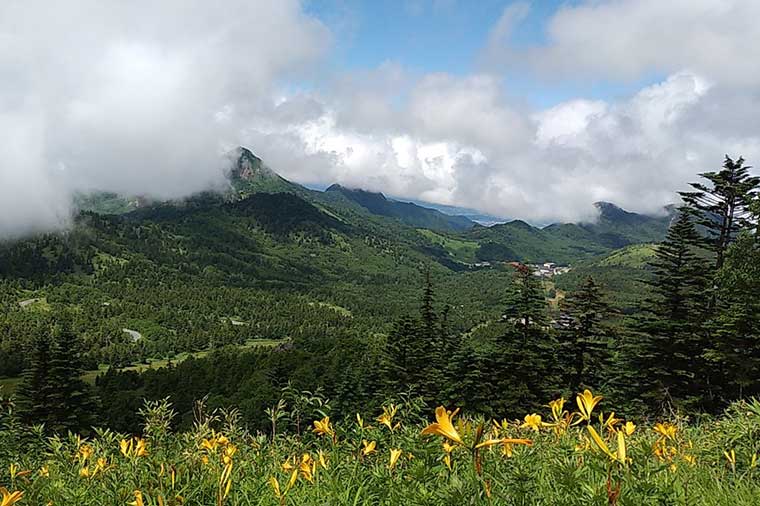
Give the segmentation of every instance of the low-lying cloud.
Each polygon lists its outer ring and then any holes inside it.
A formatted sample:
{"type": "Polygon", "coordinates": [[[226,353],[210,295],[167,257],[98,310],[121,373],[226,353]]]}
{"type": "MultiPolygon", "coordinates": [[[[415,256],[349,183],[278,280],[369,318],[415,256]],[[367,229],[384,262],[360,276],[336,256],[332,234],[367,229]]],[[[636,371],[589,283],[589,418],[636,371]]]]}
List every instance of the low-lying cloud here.
{"type": "Polygon", "coordinates": [[[759,164],[760,72],[747,53],[760,43],[760,32],[750,26],[746,31],[714,20],[737,15],[747,21],[757,2],[695,2],[657,10],[658,24],[679,26],[679,11],[694,21],[669,39],[658,32],[642,43],[635,28],[618,27],[623,20],[648,29],[659,1],[588,2],[560,9],[548,23],[546,43],[518,49],[509,46],[510,31],[530,13],[530,3],[513,3],[495,24],[481,55],[482,69],[473,75],[419,74],[392,61],[370,70],[350,72],[327,71],[320,64],[330,57],[331,32],[293,0],[228,1],[219,6],[199,0],[113,3],[90,0],[56,3],[37,1],[0,3],[0,238],[57,227],[67,222],[73,192],[96,190],[174,198],[223,184],[224,153],[240,143],[250,147],[283,176],[303,183],[340,183],[400,196],[463,206],[540,223],[594,219],[594,201],[607,200],[637,212],[657,212],[699,172],[718,167],[725,152],[759,164]],[[514,100],[506,68],[560,79],[638,79],[655,71],[664,77],[628,96],[602,100],[579,97],[540,110],[514,100]],[[304,82],[320,82],[318,87],[292,86],[304,82]]]}

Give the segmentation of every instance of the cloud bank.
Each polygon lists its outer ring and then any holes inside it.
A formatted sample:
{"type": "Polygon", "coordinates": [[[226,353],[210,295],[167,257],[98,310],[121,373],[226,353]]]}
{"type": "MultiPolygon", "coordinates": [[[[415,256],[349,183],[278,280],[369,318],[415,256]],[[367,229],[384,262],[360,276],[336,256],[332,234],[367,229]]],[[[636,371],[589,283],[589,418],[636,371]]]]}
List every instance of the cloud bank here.
{"type": "Polygon", "coordinates": [[[71,193],[98,189],[170,199],[223,184],[224,152],[241,143],[253,149],[281,174],[298,182],[356,186],[400,196],[480,209],[489,213],[541,223],[594,219],[593,202],[606,199],[633,211],[655,213],[700,172],[718,167],[725,152],[760,165],[760,66],[752,53],[760,43],[760,3],[749,1],[591,1],[560,9],[547,21],[545,41],[530,47],[511,47],[510,33],[531,11],[527,2],[509,4],[494,25],[478,60],[484,65],[473,75],[421,74],[393,62],[362,71],[328,71],[332,34],[295,0],[227,1],[220,7],[203,1],[129,2],[118,4],[85,0],[63,3],[11,0],[0,4],[0,238],[53,228],[67,221],[71,193]],[[555,81],[638,80],[650,75],[661,75],[631,95],[601,100],[580,96],[540,110],[514,98],[510,76],[517,73],[555,81]],[[320,85],[293,87],[306,81],[320,85]]]}
{"type": "Polygon", "coordinates": [[[324,54],[330,43],[330,33],[317,21],[304,15],[297,0],[256,1],[234,0],[218,3],[195,0],[108,2],[93,0],[50,2],[39,0],[11,0],[0,3],[0,237],[54,227],[67,219],[71,192],[98,189],[168,198],[178,197],[221,183],[224,166],[221,153],[238,143],[243,124],[256,115],[262,101],[268,101],[278,81],[286,77],[297,78],[324,54]]]}

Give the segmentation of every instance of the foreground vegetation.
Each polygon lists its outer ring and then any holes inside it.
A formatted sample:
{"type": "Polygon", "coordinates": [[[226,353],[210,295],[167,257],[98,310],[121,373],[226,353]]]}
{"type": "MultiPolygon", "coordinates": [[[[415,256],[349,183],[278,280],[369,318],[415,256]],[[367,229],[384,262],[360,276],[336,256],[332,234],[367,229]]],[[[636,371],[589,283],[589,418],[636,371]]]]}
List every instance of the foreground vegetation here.
{"type": "Polygon", "coordinates": [[[585,390],[572,404],[560,398],[548,404],[543,412],[527,414],[521,421],[486,420],[438,407],[435,422],[429,424],[419,402],[409,401],[384,406],[380,412],[335,422],[319,407],[329,410],[329,403],[288,404],[285,399],[267,411],[272,423],[267,434],[246,432],[234,411],[206,413],[199,404],[192,430],[185,433],[171,433],[173,412],[167,403],[150,403],[141,413],[145,420],[143,433],[138,437],[101,430],[90,440],[72,434],[45,439],[38,430],[22,429],[13,417],[13,403],[4,400],[0,429],[0,480],[3,505],[186,505],[465,504],[639,505],[644,504],[756,504],[760,491],[757,462],[760,445],[760,402],[737,402],[721,418],[690,425],[679,419],[648,424],[618,419],[599,397],[585,390]],[[310,409],[319,413],[313,423],[297,420],[310,409]]]}

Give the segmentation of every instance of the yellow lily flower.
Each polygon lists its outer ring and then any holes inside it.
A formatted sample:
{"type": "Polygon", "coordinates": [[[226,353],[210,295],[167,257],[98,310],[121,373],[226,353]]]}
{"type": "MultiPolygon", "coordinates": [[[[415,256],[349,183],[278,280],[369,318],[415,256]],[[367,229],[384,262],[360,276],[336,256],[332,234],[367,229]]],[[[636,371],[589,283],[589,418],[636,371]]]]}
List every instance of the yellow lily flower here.
{"type": "Polygon", "coordinates": [[[316,463],[308,453],[304,453],[302,456],[301,462],[299,466],[299,470],[301,471],[301,475],[309,482],[313,482],[313,476],[316,471],[316,463]]]}
{"type": "Polygon", "coordinates": [[[396,465],[398,460],[402,454],[402,450],[398,449],[391,449],[390,452],[389,465],[389,469],[393,470],[394,469],[396,465]]]}
{"type": "Polygon", "coordinates": [[[398,410],[398,406],[392,404],[389,406],[383,406],[383,414],[378,417],[377,421],[383,425],[389,428],[388,429],[392,431],[399,426],[397,425],[399,424],[393,425],[393,419],[396,414],[398,410]]]}
{"type": "Polygon", "coordinates": [[[374,452],[376,447],[376,442],[374,441],[369,442],[365,440],[363,442],[363,447],[361,451],[361,452],[363,456],[367,456],[374,452]]]}
{"type": "Polygon", "coordinates": [[[627,459],[626,443],[624,433],[618,430],[617,435],[617,450],[616,454],[617,456],[617,460],[621,463],[625,464],[627,459]]]}
{"type": "Polygon", "coordinates": [[[524,417],[524,423],[519,428],[530,428],[535,431],[538,432],[543,425],[542,418],[540,415],[533,413],[535,414],[529,414],[524,417]]]}
{"type": "Polygon", "coordinates": [[[502,445],[502,454],[507,457],[512,457],[513,453],[513,449],[514,445],[533,446],[533,441],[529,439],[519,438],[504,438],[499,441],[502,445]]]}
{"type": "Polygon", "coordinates": [[[0,486],[0,495],[2,496],[2,500],[0,502],[0,506],[10,506],[20,501],[24,494],[24,492],[20,491],[9,492],[6,488],[0,486]]]}
{"type": "Polygon", "coordinates": [[[615,425],[619,424],[623,419],[616,418],[614,412],[612,412],[605,421],[604,418],[603,413],[600,413],[600,423],[609,431],[615,431],[615,425]]]}
{"type": "Polygon", "coordinates": [[[580,413],[581,419],[586,420],[590,422],[592,413],[597,404],[604,398],[601,396],[594,396],[590,390],[586,389],[582,394],[577,394],[576,400],[580,413]]]}
{"type": "Polygon", "coordinates": [[[328,467],[325,457],[324,453],[322,450],[318,450],[317,454],[318,456],[318,460],[323,469],[327,469],[328,467]]]}
{"type": "Polygon", "coordinates": [[[334,430],[330,422],[329,416],[324,418],[321,420],[317,420],[313,422],[314,427],[313,432],[319,435],[324,435],[332,437],[335,435],[334,430]]]}
{"type": "Polygon", "coordinates": [[[435,411],[436,417],[436,422],[432,423],[422,430],[421,435],[427,435],[431,434],[441,436],[459,444],[464,445],[464,443],[459,434],[452,424],[452,420],[460,410],[458,408],[452,412],[448,412],[443,406],[439,406],[435,411]]]}
{"type": "Polygon", "coordinates": [[[617,457],[610,450],[608,446],[604,440],[600,436],[594,428],[590,424],[587,429],[592,438],[593,441],[600,450],[608,456],[614,460],[617,457]]]}
{"type": "Polygon", "coordinates": [[[563,397],[550,402],[548,405],[552,412],[552,417],[556,423],[563,419],[564,409],[564,405],[566,401],[563,397]]]}
{"type": "Polygon", "coordinates": [[[654,426],[653,430],[665,438],[671,440],[675,439],[676,434],[678,429],[675,425],[668,423],[658,423],[654,426]]]}
{"type": "Polygon", "coordinates": [[[133,506],[144,506],[144,502],[142,493],[139,489],[134,491],[135,500],[133,502],[127,503],[133,506]]]}
{"type": "Polygon", "coordinates": [[[633,422],[629,421],[627,421],[623,427],[623,430],[627,436],[631,436],[634,432],[636,428],[636,426],[633,422]]]}
{"type": "Polygon", "coordinates": [[[269,478],[269,483],[272,488],[276,498],[279,500],[283,500],[283,495],[281,491],[279,483],[276,477],[273,476],[269,478]]]}

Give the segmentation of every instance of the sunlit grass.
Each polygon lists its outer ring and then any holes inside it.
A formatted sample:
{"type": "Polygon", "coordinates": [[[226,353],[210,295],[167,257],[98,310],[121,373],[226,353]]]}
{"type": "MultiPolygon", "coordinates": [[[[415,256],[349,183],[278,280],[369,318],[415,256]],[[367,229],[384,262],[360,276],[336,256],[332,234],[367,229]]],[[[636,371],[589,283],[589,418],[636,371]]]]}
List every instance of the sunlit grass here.
{"type": "MultiPolygon", "coordinates": [[[[269,434],[252,434],[240,426],[235,411],[206,414],[199,408],[192,431],[175,435],[169,430],[173,414],[167,403],[155,403],[144,409],[145,431],[138,437],[101,430],[89,440],[75,436],[47,439],[32,431],[14,455],[4,448],[0,482],[7,490],[7,504],[17,504],[92,505],[181,505],[466,504],[636,505],[657,504],[756,504],[760,493],[756,434],[760,433],[760,402],[745,402],[734,405],[723,418],[691,426],[681,419],[648,423],[621,419],[608,409],[601,397],[586,391],[573,400],[555,399],[540,413],[528,413],[523,420],[487,420],[439,407],[431,424],[428,412],[413,401],[386,406],[378,413],[368,413],[337,422],[324,415],[299,434],[275,429],[269,434]]],[[[0,433],[9,442],[11,428],[0,433]]],[[[289,427],[280,416],[280,427],[289,427]]]]}

